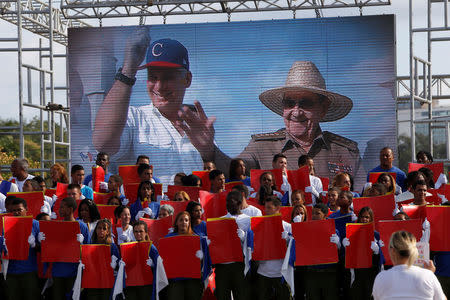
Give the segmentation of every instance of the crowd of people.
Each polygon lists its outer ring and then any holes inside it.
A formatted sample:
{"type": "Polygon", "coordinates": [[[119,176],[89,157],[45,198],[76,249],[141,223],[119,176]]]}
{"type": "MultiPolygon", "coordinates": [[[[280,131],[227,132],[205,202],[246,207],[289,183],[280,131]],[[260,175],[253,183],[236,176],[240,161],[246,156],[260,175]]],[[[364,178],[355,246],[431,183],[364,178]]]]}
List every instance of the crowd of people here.
{"type": "MultiPolygon", "coordinates": [[[[2,260],[1,299],[83,299],[199,299],[213,297],[220,299],[377,299],[413,299],[444,299],[450,295],[450,252],[432,252],[432,261],[425,263],[425,269],[411,266],[417,256],[416,239],[409,232],[395,232],[389,241],[382,241],[377,230],[370,245],[372,252],[372,266],[368,268],[350,269],[345,267],[345,250],[351,243],[345,232],[345,223],[375,223],[374,210],[367,206],[355,212],[352,201],[359,197],[372,197],[392,194],[396,198],[391,220],[403,221],[410,218],[404,206],[426,206],[430,190],[442,188],[447,182],[446,176],[440,173],[435,183],[433,173],[426,165],[433,163],[432,154],[422,151],[417,154],[417,161],[425,165],[422,169],[407,174],[393,165],[394,157],[392,149],[386,147],[380,150],[380,165],[369,172],[366,185],[359,187],[353,186],[353,177],[344,171],[327,180],[315,176],[314,158],[304,155],[298,157],[298,168],[308,168],[309,178],[304,189],[293,190],[288,178],[287,157],[281,153],[274,155],[271,169],[260,174],[258,186],[253,186],[244,161],[238,158],[231,161],[228,172],[229,178],[210,161],[203,163],[210,185],[207,190],[211,194],[223,194],[226,199],[226,210],[221,217],[235,219],[238,228],[236,234],[242,244],[243,260],[212,264],[209,250],[208,225],[200,199],[195,199],[181,188],[172,196],[156,192],[155,185],[159,182],[157,170],[150,165],[150,158],[144,155],[139,156],[136,161],[139,182],[136,199],[132,199],[124,191],[124,178],[108,172],[109,155],[100,151],[95,164],[104,170],[104,180],[94,187],[92,175],[85,176],[85,169],[79,165],[73,165],[69,176],[64,166],[55,163],[50,170],[50,189],[66,183],[67,195],[60,200],[56,195],[45,197],[39,214],[35,216],[28,241],[30,254],[26,260],[2,260]],[[140,286],[127,286],[127,274],[121,273],[121,245],[132,242],[149,242],[152,229],[145,220],[171,218],[173,227],[164,237],[199,236],[200,246],[195,258],[200,260],[200,278],[168,278],[164,269],[167,265],[158,254],[158,241],[153,241],[146,262],[153,272],[153,284],[140,286]],[[79,223],[80,232],[75,239],[81,244],[109,244],[112,258],[110,262],[117,280],[114,288],[84,288],[81,292],[76,288],[79,263],[65,262],[41,263],[41,242],[46,240],[45,234],[40,230],[39,221],[50,221],[55,219],[79,223]],[[295,241],[291,224],[348,217],[328,239],[335,245],[339,259],[336,263],[300,266],[295,266],[295,241]],[[252,230],[252,218],[279,215],[284,207],[292,207],[290,215],[281,221],[282,237],[287,249],[285,259],[256,260],[251,257],[257,237],[252,230]],[[107,204],[115,206],[113,220],[100,215],[94,195],[101,191],[108,194],[107,204]],[[186,202],[186,210],[175,213],[175,208],[169,204],[159,204],[163,200],[186,202]],[[394,266],[385,265],[382,247],[387,247],[394,266]],[[281,170],[282,182],[276,182],[275,170],[281,170]],[[370,173],[379,173],[375,181],[370,173]],[[287,272],[288,266],[294,267],[292,273],[287,272]]],[[[28,163],[26,159],[15,159],[11,165],[12,178],[0,182],[0,212],[5,215],[28,216],[28,203],[15,192],[45,191],[47,187],[44,178],[28,174],[28,163]]],[[[193,174],[176,173],[172,175],[174,185],[179,186],[205,188],[201,178],[193,174]]],[[[429,242],[430,224],[426,218],[423,222],[422,242],[429,242]]],[[[2,233],[0,250],[7,259],[8,243],[2,233]]],[[[449,204],[444,194],[438,194],[442,206],[449,204]]],[[[176,251],[183,252],[182,244],[176,251]]]]}

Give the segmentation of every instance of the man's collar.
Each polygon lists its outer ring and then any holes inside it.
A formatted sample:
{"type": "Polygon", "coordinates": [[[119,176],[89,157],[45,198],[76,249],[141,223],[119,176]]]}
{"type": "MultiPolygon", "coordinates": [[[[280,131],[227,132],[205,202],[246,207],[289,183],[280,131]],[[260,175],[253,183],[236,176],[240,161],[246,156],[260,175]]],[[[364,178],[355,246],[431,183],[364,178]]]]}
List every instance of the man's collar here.
{"type": "MultiPolygon", "coordinates": [[[[310,155],[314,156],[323,148],[330,150],[331,148],[329,141],[325,138],[319,126],[318,131],[318,133],[316,137],[313,141],[312,145],[308,153],[310,155]]],[[[286,137],[286,141],[283,147],[281,152],[288,151],[286,150],[290,149],[295,146],[295,147],[303,149],[302,146],[297,143],[292,135],[286,131],[285,130],[286,137]]]]}

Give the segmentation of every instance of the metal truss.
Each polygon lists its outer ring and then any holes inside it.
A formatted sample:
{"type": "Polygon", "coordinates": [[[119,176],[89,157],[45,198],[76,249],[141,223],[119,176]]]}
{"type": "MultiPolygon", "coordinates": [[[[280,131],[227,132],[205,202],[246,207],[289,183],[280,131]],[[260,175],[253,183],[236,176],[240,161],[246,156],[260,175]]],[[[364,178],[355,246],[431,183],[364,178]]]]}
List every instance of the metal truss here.
{"type": "Polygon", "coordinates": [[[86,27],[90,25],[79,20],[73,19],[65,19],[59,7],[52,7],[50,2],[46,2],[39,0],[27,0],[23,1],[0,1],[0,18],[9,22],[15,25],[19,25],[18,15],[18,11],[20,8],[22,19],[21,17],[22,28],[49,39],[50,37],[50,28],[53,28],[53,41],[57,42],[63,45],[67,46],[67,28],[72,27],[86,27]],[[50,15],[50,9],[52,13],[50,15]]]}
{"type": "Polygon", "coordinates": [[[298,10],[315,10],[317,17],[321,16],[320,9],[341,8],[360,8],[374,6],[390,5],[390,0],[291,0],[256,0],[252,1],[240,0],[229,0],[225,1],[209,0],[150,0],[144,1],[122,0],[61,0],[61,9],[66,19],[110,18],[127,17],[162,16],[165,17],[171,15],[216,14],[225,13],[229,15],[232,13],[245,12],[295,11],[298,10]]]}

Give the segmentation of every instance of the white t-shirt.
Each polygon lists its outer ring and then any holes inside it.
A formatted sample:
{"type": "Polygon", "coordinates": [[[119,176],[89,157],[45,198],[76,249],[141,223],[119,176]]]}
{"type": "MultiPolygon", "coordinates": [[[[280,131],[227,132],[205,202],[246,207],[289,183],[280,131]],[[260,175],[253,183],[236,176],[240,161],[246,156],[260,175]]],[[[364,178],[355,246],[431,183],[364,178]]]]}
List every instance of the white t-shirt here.
{"type": "Polygon", "coordinates": [[[232,215],[229,213],[226,214],[226,215],[221,218],[233,218],[235,219],[237,224],[240,229],[246,232],[250,229],[251,219],[248,215],[242,213],[239,215],[232,215]]]}
{"type": "Polygon", "coordinates": [[[246,215],[250,217],[261,216],[262,216],[262,214],[261,210],[254,206],[250,205],[247,208],[243,209],[241,209],[241,212],[246,215]]]}
{"type": "Polygon", "coordinates": [[[133,227],[130,225],[129,224],[127,228],[124,232],[122,228],[123,227],[117,227],[118,241],[118,245],[120,245],[122,243],[135,241],[134,233],[133,231],[133,227]],[[126,238],[123,237],[126,236],[126,238]]]}
{"type": "Polygon", "coordinates": [[[25,181],[29,179],[34,179],[32,178],[36,177],[30,174],[28,174],[27,178],[22,181],[19,181],[16,177],[12,177],[8,180],[10,181],[14,179],[14,183],[17,185],[19,193],[20,192],[22,192],[23,186],[25,181]]]}
{"type": "Polygon", "coordinates": [[[394,299],[406,299],[410,300],[415,299],[428,300],[440,300],[446,299],[441,286],[435,275],[429,270],[414,266],[408,268],[407,265],[397,265],[387,271],[383,271],[376,276],[373,288],[373,295],[375,300],[394,299]]]}

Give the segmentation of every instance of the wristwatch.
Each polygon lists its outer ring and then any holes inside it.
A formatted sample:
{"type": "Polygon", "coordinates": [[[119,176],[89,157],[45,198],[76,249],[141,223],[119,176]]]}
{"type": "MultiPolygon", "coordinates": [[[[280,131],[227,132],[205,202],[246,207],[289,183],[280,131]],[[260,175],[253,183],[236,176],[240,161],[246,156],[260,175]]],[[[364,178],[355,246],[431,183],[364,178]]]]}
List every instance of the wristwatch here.
{"type": "Polygon", "coordinates": [[[127,76],[122,73],[122,68],[119,68],[117,74],[116,72],[114,80],[118,80],[130,86],[133,86],[135,84],[136,80],[136,78],[131,78],[127,76]]]}

